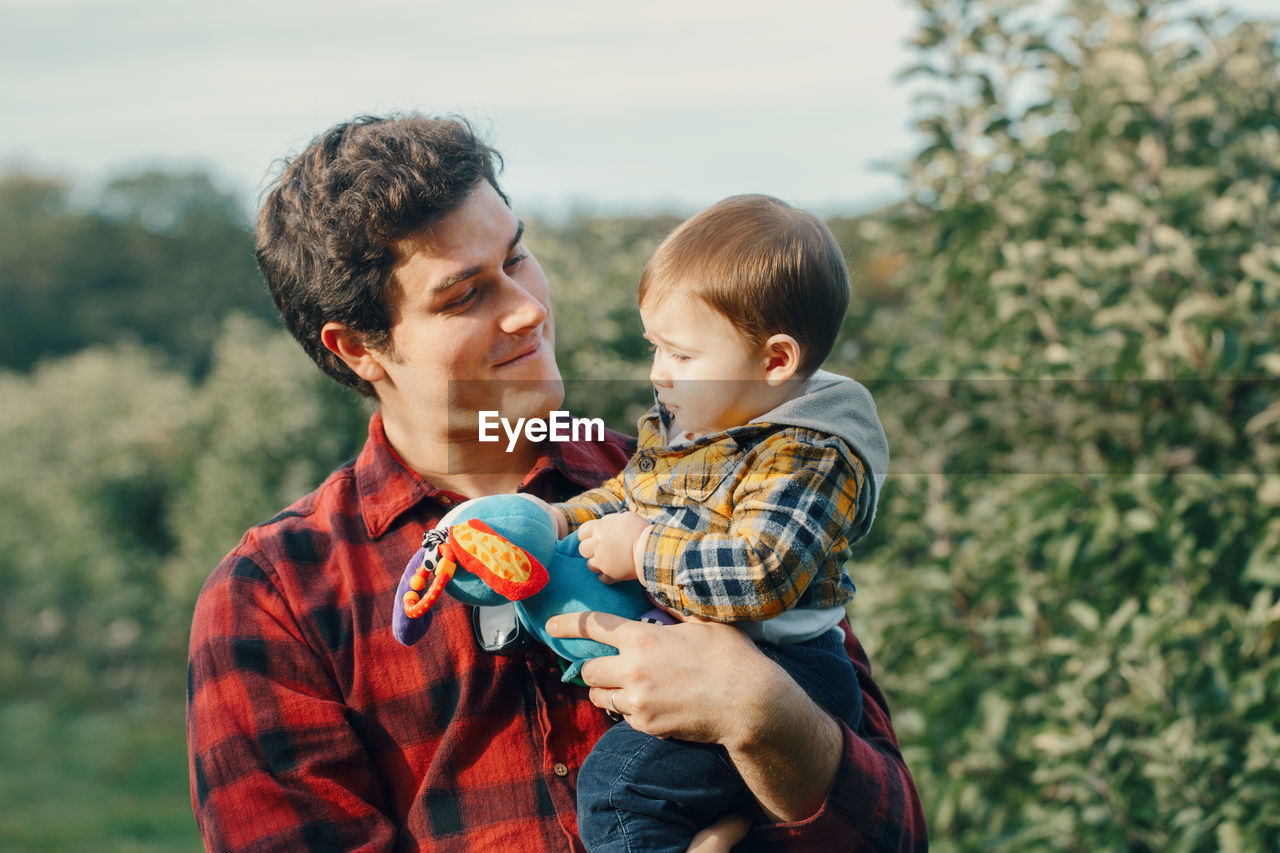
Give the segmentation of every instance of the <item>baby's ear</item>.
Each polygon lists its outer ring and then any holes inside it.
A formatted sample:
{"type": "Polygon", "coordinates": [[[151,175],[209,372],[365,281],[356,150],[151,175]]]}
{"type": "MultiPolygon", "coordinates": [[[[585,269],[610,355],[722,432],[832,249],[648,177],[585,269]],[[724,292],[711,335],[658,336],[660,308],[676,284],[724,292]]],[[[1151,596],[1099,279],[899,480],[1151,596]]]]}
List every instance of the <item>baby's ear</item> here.
{"type": "Polygon", "coordinates": [[[770,336],[764,343],[764,349],[766,380],[771,385],[779,385],[793,377],[799,369],[801,354],[800,346],[793,336],[780,333],[770,336]]]}

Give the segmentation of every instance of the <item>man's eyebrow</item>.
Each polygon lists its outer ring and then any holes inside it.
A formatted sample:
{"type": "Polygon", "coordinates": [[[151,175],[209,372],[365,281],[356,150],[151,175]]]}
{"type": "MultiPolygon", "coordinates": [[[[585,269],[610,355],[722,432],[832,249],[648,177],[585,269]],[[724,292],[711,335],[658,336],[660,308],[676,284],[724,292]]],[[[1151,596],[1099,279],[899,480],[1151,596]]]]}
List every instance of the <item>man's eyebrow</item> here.
{"type": "MultiPolygon", "coordinates": [[[[480,266],[473,266],[442,279],[431,290],[431,295],[436,296],[446,291],[457,284],[482,272],[484,268],[480,266]]],[[[523,220],[518,220],[516,230],[513,237],[508,246],[505,254],[509,254],[521,241],[525,228],[523,220]]]]}

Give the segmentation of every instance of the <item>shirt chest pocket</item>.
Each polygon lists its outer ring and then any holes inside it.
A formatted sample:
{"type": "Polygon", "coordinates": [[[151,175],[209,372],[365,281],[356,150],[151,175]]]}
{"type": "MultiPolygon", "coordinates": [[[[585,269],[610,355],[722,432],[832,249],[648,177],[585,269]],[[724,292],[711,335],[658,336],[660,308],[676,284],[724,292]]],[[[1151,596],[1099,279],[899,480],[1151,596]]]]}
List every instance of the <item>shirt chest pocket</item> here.
{"type": "Polygon", "coordinates": [[[634,499],[643,503],[663,506],[706,505],[713,500],[736,466],[737,455],[721,444],[713,444],[679,456],[658,455],[649,459],[642,458],[634,467],[634,477],[628,488],[634,499]]]}

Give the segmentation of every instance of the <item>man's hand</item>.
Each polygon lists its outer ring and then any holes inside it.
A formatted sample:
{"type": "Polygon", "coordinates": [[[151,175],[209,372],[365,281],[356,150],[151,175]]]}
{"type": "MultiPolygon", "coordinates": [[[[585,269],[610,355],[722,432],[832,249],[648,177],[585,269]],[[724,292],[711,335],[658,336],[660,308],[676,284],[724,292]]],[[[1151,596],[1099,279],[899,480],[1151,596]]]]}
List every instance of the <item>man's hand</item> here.
{"type": "Polygon", "coordinates": [[[616,647],[620,654],[587,660],[580,675],[590,688],[589,698],[596,706],[624,714],[634,729],[659,737],[728,744],[751,739],[748,730],[755,714],[757,683],[765,687],[776,673],[790,680],[773,662],[759,653],[752,642],[736,629],[728,625],[691,619],[676,625],[658,626],[599,612],[561,614],[547,622],[548,632],[557,637],[586,637],[616,647]]]}
{"type": "Polygon", "coordinates": [[[552,637],[590,638],[616,647],[619,654],[591,659],[584,664],[580,675],[590,689],[589,700],[598,707],[623,714],[634,729],[656,736],[722,744],[765,813],[777,822],[808,819],[821,807],[834,781],[844,745],[841,726],[813,702],[790,676],[733,626],[690,618],[677,625],[663,626],[641,623],[597,611],[554,616],[545,626],[552,637]]]}
{"type": "Polygon", "coordinates": [[[599,519],[583,523],[579,529],[579,552],[587,561],[588,567],[599,576],[604,583],[609,584],[619,581],[636,580],[639,576],[639,568],[635,557],[636,547],[649,524],[643,517],[633,512],[620,512],[606,515],[599,519]]]}

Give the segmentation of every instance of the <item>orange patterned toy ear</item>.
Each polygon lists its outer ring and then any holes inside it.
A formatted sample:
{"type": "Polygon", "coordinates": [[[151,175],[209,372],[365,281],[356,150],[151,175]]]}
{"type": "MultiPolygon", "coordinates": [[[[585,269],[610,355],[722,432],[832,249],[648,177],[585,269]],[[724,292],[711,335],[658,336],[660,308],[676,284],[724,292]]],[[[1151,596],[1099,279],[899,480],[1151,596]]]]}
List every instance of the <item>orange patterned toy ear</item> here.
{"type": "Polygon", "coordinates": [[[420,598],[420,594],[427,585],[426,576],[431,573],[427,566],[427,556],[424,550],[422,562],[410,581],[410,590],[404,594],[404,608],[406,616],[411,619],[419,618],[430,609],[453,576],[456,566],[449,543],[445,542],[439,546],[440,560],[426,594],[420,598]]]}
{"type": "Polygon", "coordinates": [[[463,568],[477,576],[496,592],[513,601],[525,599],[541,590],[549,580],[547,570],[533,555],[508,540],[483,521],[472,519],[453,526],[449,529],[451,554],[463,568]]]}

